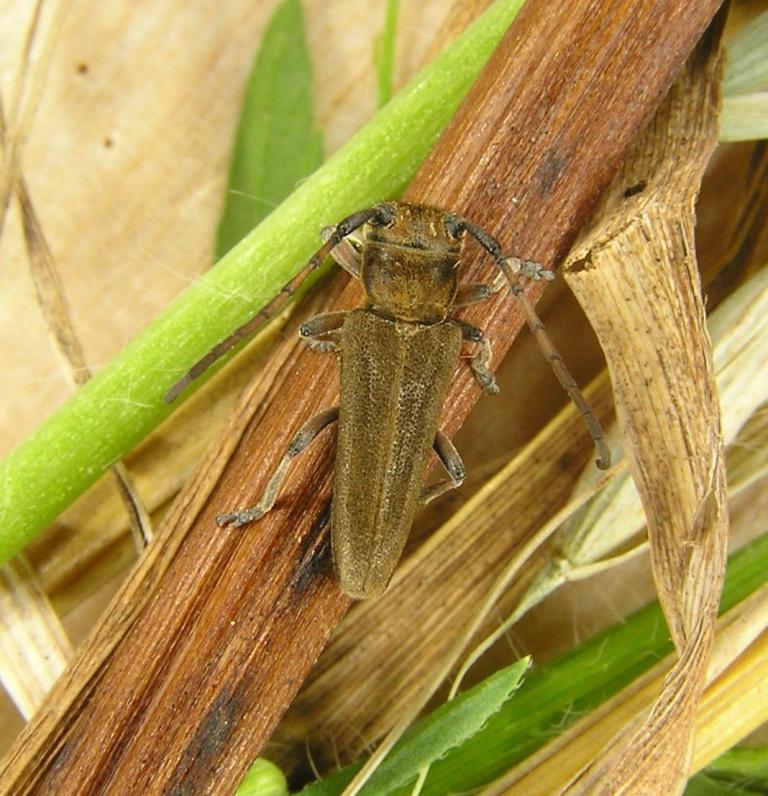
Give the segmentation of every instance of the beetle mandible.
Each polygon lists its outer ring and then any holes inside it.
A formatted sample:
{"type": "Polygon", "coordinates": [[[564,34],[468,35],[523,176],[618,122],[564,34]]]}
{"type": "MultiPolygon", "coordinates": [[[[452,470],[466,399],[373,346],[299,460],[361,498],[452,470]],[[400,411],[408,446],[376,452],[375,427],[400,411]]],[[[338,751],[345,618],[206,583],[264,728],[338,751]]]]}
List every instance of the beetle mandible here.
{"type": "Polygon", "coordinates": [[[491,347],[482,330],[449,316],[450,310],[488,299],[507,282],[538,342],[564,388],[580,410],[598,450],[597,466],[606,469],[611,457],[600,426],[547,334],[517,277],[521,275],[534,279],[552,279],[554,274],[537,263],[504,256],[496,239],[469,221],[440,209],[417,204],[386,202],[353,214],[324,231],[325,243],[269,304],[197,363],[164,397],[168,404],[206,368],[275,313],[331,251],[343,268],[364,284],[365,306],[354,310],[321,314],[302,324],[301,334],[315,350],[341,352],[341,404],[315,415],[295,434],[257,506],[217,516],[217,524],[237,527],[256,521],[272,508],[291,462],[326,426],[338,421],[337,449],[331,517],[331,538],[335,572],[342,590],[356,599],[379,596],[387,587],[398,562],[418,506],[463,483],[464,465],[454,445],[437,427],[447,388],[464,341],[478,347],[470,363],[481,386],[490,394],[499,390],[490,368],[491,347]],[[473,236],[492,257],[501,271],[494,283],[459,283],[462,243],[465,235],[473,236]],[[433,449],[449,477],[427,488],[422,487],[429,454],[433,449]]]}

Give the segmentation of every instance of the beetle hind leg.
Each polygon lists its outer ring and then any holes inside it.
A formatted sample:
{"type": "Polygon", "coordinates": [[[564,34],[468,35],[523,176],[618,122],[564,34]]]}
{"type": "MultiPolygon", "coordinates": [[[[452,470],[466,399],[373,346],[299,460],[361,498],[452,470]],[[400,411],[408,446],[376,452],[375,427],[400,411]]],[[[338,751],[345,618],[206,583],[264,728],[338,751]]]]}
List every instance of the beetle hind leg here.
{"type": "Polygon", "coordinates": [[[292,439],[284,456],[269,481],[261,499],[255,507],[218,515],[215,520],[219,526],[241,527],[257,520],[272,509],[279,493],[281,485],[294,458],[304,451],[325,427],[338,420],[339,408],[334,407],[317,414],[301,427],[292,439]]]}
{"type": "Polygon", "coordinates": [[[433,448],[449,477],[423,489],[419,499],[420,505],[425,505],[446,492],[459,487],[463,483],[465,476],[465,467],[458,451],[450,440],[442,431],[438,430],[434,438],[433,448]]]}

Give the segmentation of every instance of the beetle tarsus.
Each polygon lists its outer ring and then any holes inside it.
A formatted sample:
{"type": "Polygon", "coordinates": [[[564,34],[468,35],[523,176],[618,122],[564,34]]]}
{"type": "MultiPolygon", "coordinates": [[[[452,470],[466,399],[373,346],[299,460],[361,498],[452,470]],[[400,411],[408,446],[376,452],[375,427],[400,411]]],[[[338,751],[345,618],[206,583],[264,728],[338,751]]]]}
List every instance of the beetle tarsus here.
{"type": "Polygon", "coordinates": [[[217,515],[216,522],[220,527],[227,527],[238,528],[256,521],[262,517],[265,512],[258,506],[249,509],[217,515]]]}

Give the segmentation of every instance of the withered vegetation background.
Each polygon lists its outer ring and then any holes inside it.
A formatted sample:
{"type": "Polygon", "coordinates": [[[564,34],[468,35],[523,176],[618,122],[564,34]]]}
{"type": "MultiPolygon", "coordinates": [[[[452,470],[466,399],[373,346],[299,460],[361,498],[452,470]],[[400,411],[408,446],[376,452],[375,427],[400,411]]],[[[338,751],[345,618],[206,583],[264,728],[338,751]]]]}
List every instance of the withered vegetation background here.
{"type": "MultiPolygon", "coordinates": [[[[149,4],[84,1],[42,4],[41,37],[23,86],[16,80],[31,19],[29,3],[9,2],[0,12],[0,86],[7,116],[21,95],[19,163],[36,216],[50,248],[31,262],[65,293],[75,328],[56,327],[71,362],[64,366],[40,308],[58,318],[56,291],[36,294],[20,220],[21,201],[11,201],[0,238],[0,340],[5,374],[0,399],[0,455],[4,455],[69,395],[88,369],[97,370],[211,263],[234,131],[253,54],[276,3],[247,1],[149,4]]],[[[707,354],[703,309],[694,296],[700,271],[710,312],[768,264],[768,155],[763,144],[721,145],[708,160],[716,139],[708,76],[717,69],[714,59],[686,77],[626,166],[594,227],[585,233],[568,261],[569,281],[585,304],[607,352],[634,448],[631,463],[655,539],[653,559],[675,643],[683,657],[663,691],[675,721],[650,724],[671,759],[684,760],[692,711],[704,686],[728,512],[734,545],[764,532],[768,506],[764,454],[768,432],[759,363],[727,355],[728,341],[748,339],[746,310],[717,322],[714,364],[707,354]],[[730,403],[723,406],[723,440],[719,437],[715,384],[730,403]],[[726,501],[723,441],[727,447],[732,498],[726,501]],[[693,239],[693,205],[700,171],[704,174],[693,239]],[[666,421],[682,418],[684,430],[677,439],[666,421]],[[707,389],[686,393],[690,373],[707,389]]],[[[485,528],[500,527],[500,542],[485,553],[494,574],[517,549],[503,540],[510,522],[534,530],[565,503],[586,459],[569,450],[575,419],[561,410],[565,397],[530,337],[524,332],[498,373],[503,397],[482,399],[456,440],[470,473],[466,485],[419,518],[409,548],[424,557],[423,540],[439,527],[434,544],[469,544],[485,528]],[[480,501],[458,508],[497,472],[480,501]]],[[[6,571],[0,586],[2,674],[26,712],[32,712],[75,645],[85,636],[136,557],[124,501],[110,474],[75,504],[6,571]],[[14,637],[16,613],[36,617],[32,636],[14,637]]],[[[524,653],[543,662],[626,615],[656,595],[647,548],[642,542],[643,517],[624,472],[618,473],[612,493],[586,520],[535,554],[518,581],[486,619],[478,638],[494,630],[517,605],[519,618],[469,676],[470,680],[524,653]],[[518,603],[533,580],[524,612],[518,603]]],[[[275,752],[287,765],[304,765],[303,733],[312,730],[314,752],[322,763],[363,750],[386,730],[413,693],[374,676],[364,666],[371,655],[384,670],[402,655],[397,629],[408,625],[395,606],[363,605],[351,612],[325,660],[278,734],[275,752]],[[385,610],[391,620],[388,633],[375,636],[385,610]]],[[[304,5],[314,75],[316,112],[330,154],[376,111],[376,81],[371,54],[385,14],[383,0],[331,0],[304,5]]],[[[229,367],[127,459],[122,489],[135,488],[156,525],[233,405],[250,374],[270,355],[267,338],[229,367]]],[[[611,400],[597,337],[561,279],[539,305],[549,330],[581,385],[597,378],[590,391],[601,417],[610,418],[611,400]]],[[[397,36],[395,87],[403,84],[462,23],[445,2],[402,3],[397,36]]],[[[435,599],[433,625],[468,623],[480,606],[461,597],[461,574],[446,567],[457,591],[435,599]]],[[[571,735],[583,748],[567,766],[562,760],[536,772],[537,781],[561,786],[565,769],[586,763],[605,741],[582,728],[571,735]]],[[[24,721],[5,694],[0,705],[0,752],[8,747],[24,721]]],[[[410,672],[416,690],[445,651],[425,643],[420,670],[410,672]]],[[[618,727],[641,709],[626,696],[605,710],[618,727]]],[[[733,7],[727,37],[766,4],[744,2],[733,7]]],[[[700,767],[741,737],[725,735],[694,762],[700,767]]],[[[750,638],[765,626],[766,608],[757,605],[750,638]]],[[[654,754],[642,733],[633,741],[635,754],[654,754]]],[[[485,3],[456,3],[467,16],[485,3]]],[[[720,644],[720,670],[732,661],[720,644]]],[[[520,793],[532,790],[517,773],[520,793]]],[[[417,563],[404,563],[399,580],[417,563]]]]}

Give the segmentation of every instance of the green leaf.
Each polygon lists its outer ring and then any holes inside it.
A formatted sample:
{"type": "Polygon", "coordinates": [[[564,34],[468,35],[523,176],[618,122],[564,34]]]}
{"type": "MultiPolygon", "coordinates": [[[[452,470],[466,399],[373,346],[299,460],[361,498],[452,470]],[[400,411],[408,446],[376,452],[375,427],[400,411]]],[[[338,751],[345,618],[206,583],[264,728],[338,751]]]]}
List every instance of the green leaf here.
{"type": "Polygon", "coordinates": [[[399,9],[399,0],[387,0],[384,27],[376,41],[374,53],[374,62],[377,78],[378,107],[380,108],[387,104],[392,96],[393,79],[395,60],[395,51],[397,20],[399,9]]]}
{"type": "MultiPolygon", "coordinates": [[[[671,652],[673,648],[659,602],[654,602],[575,649],[540,667],[534,667],[517,693],[492,716],[481,730],[433,764],[421,792],[423,796],[443,796],[447,793],[471,791],[493,781],[570,727],[575,721],[607,700],[671,652]]],[[[768,533],[733,555],[729,562],[720,608],[723,613],[764,585],[768,569],[768,533]]],[[[327,796],[340,793],[360,767],[359,762],[303,791],[312,796],[327,796]]],[[[409,790],[399,789],[397,794],[408,794],[409,790]]]]}
{"type": "Polygon", "coordinates": [[[275,11],[267,28],[249,78],[234,146],[224,211],[217,234],[216,258],[222,257],[295,189],[299,182],[317,169],[323,161],[323,138],[315,126],[313,111],[312,70],[306,43],[302,6],[299,0],[283,0],[275,11]]]}
{"type": "Polygon", "coordinates": [[[287,796],[288,792],[286,780],[281,770],[269,761],[263,758],[257,758],[236,790],[235,796],[287,796]]]}
{"type": "Polygon", "coordinates": [[[736,747],[723,754],[701,772],[691,779],[685,791],[685,796],[707,796],[720,793],[748,796],[768,793],[768,747],[745,748],[736,747]]]}
{"type": "Polygon", "coordinates": [[[343,147],[330,158],[255,229],[169,306],[165,312],[0,463],[0,563],[4,563],[47,526],[55,517],[172,412],[161,399],[189,367],[269,301],[317,247],[320,229],[358,209],[399,194],[416,172],[520,8],[524,0],[498,0],[343,147]]]}
{"type": "MultiPolygon", "coordinates": [[[[415,780],[422,768],[440,759],[451,749],[459,746],[481,729],[492,714],[496,713],[520,685],[523,676],[530,664],[530,658],[525,658],[497,672],[478,685],[439,707],[404,734],[360,792],[366,796],[384,796],[415,780]]],[[[357,765],[306,788],[302,793],[306,796],[322,796],[339,793],[361,766],[357,765]]]]}
{"type": "Polygon", "coordinates": [[[757,796],[755,791],[742,789],[710,777],[704,771],[689,780],[684,792],[684,796],[757,796]]]}

